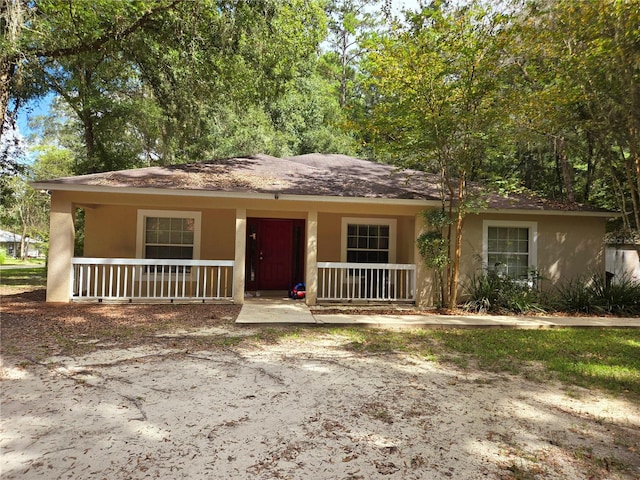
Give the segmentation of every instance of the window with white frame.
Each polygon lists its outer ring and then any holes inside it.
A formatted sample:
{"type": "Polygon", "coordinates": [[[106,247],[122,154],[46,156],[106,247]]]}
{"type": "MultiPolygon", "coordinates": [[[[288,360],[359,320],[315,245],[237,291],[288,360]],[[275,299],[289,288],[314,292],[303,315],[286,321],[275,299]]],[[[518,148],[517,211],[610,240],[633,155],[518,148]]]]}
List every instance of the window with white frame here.
{"type": "Polygon", "coordinates": [[[350,263],[395,263],[396,227],[396,219],[349,218],[345,217],[342,221],[342,261],[350,263]]]}
{"type": "Polygon", "coordinates": [[[483,261],[489,271],[494,271],[501,275],[516,279],[528,279],[531,270],[537,268],[537,222],[484,221],[483,226],[483,261]]]}
{"type": "Polygon", "coordinates": [[[198,259],[200,255],[200,232],[201,216],[200,212],[174,211],[138,210],[138,217],[137,254],[138,258],[157,259],[198,259]]]}

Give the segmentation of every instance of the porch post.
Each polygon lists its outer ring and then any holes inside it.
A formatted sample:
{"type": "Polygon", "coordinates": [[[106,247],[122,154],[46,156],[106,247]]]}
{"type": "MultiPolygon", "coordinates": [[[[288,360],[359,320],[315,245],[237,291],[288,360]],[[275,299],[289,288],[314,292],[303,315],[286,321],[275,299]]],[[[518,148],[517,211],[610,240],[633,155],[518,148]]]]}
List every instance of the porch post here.
{"type": "Polygon", "coordinates": [[[244,304],[245,282],[245,266],[246,244],[246,209],[236,209],[236,223],[235,252],[235,260],[233,278],[234,291],[233,298],[234,303],[239,304],[244,304]]]}
{"type": "Polygon", "coordinates": [[[47,285],[46,302],[69,302],[71,293],[71,262],[74,252],[74,232],[73,205],[71,201],[64,197],[63,193],[53,192],[51,197],[50,218],[50,233],[47,274],[47,285]]]}
{"type": "Polygon", "coordinates": [[[307,305],[315,305],[317,302],[318,278],[317,261],[317,235],[318,211],[308,211],[307,220],[306,237],[307,241],[306,254],[306,294],[305,296],[307,305]]]}
{"type": "Polygon", "coordinates": [[[414,233],[414,262],[416,266],[416,294],[415,301],[417,307],[433,306],[434,295],[433,288],[433,283],[428,276],[428,272],[426,268],[422,257],[417,247],[417,239],[425,230],[426,226],[426,222],[421,212],[415,216],[414,233]]]}

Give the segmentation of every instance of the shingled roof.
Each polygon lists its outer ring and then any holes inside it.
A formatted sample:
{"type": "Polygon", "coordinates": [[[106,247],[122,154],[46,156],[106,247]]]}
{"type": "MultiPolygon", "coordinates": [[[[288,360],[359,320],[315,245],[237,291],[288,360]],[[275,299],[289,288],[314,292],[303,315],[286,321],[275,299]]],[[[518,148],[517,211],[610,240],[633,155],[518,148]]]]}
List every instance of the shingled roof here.
{"type": "MultiPolygon", "coordinates": [[[[156,190],[180,190],[186,193],[196,191],[247,194],[263,193],[352,198],[439,201],[439,184],[437,176],[413,170],[401,170],[390,165],[373,162],[343,155],[315,153],[285,158],[279,158],[262,154],[251,156],[162,167],[149,167],[62,178],[34,183],[34,187],[52,190],[103,190],[134,189],[143,192],[147,189],[156,190]]],[[[488,194],[488,207],[494,209],[591,211],[597,211],[581,205],[567,205],[549,201],[532,193],[506,196],[488,194]]]]}

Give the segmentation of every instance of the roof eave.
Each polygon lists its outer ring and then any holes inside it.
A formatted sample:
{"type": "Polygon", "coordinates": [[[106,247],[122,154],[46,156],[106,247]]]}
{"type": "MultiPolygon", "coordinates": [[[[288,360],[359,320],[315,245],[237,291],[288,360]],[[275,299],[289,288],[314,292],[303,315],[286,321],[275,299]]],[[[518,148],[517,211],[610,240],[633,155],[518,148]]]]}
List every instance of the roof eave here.
{"type": "Polygon", "coordinates": [[[217,198],[277,200],[304,201],[331,203],[358,203],[427,206],[440,206],[441,202],[437,200],[389,198],[385,197],[350,197],[340,196],[306,195],[275,192],[258,193],[254,192],[232,192],[205,190],[171,189],[157,188],[124,187],[66,184],[39,182],[32,182],[31,186],[35,189],[49,191],[65,191],[69,192],[121,194],[181,196],[217,198]]]}
{"type": "MultiPolygon", "coordinates": [[[[128,187],[119,187],[99,185],[66,184],[42,182],[32,182],[31,186],[38,190],[95,193],[150,195],[182,196],[216,198],[249,199],[304,201],[324,203],[353,203],[406,205],[428,207],[441,207],[443,203],[439,200],[387,198],[383,197],[351,197],[339,196],[307,195],[273,192],[260,193],[254,192],[232,192],[205,190],[128,187]]],[[[490,208],[476,213],[536,215],[560,215],[611,218],[619,217],[623,214],[617,212],[596,211],[584,210],[547,210],[539,208],[526,209],[522,208],[490,208]]]]}
{"type": "MultiPolygon", "coordinates": [[[[620,212],[594,211],[586,210],[548,210],[537,208],[528,209],[516,208],[500,208],[496,209],[488,209],[489,212],[499,214],[508,214],[531,215],[554,216],[560,215],[581,216],[593,217],[612,218],[616,218],[622,215],[620,212]]],[[[487,211],[481,211],[475,213],[487,213],[487,211]]]]}

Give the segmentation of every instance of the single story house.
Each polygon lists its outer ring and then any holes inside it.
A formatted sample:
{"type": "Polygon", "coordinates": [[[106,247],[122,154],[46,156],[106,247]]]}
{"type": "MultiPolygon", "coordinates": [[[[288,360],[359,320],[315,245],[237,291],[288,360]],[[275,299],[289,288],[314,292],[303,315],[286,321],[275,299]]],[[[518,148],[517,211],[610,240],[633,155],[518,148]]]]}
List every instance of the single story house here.
{"type": "Polygon", "coordinates": [[[5,249],[8,254],[13,257],[18,257],[20,254],[20,247],[22,239],[21,235],[11,232],[4,230],[0,230],[0,247],[5,249]]]}
{"type": "MultiPolygon", "coordinates": [[[[425,307],[435,302],[434,274],[426,269],[415,242],[425,227],[422,211],[441,208],[437,178],[417,171],[406,170],[342,155],[310,154],[285,158],[262,155],[164,167],[152,167],[56,179],[34,183],[34,187],[51,193],[50,243],[46,301],[105,300],[148,301],[187,300],[225,300],[243,304],[245,296],[268,290],[287,290],[300,281],[306,283],[306,303],[375,301],[412,302],[425,307]],[[84,256],[74,257],[74,221],[76,209],[85,210],[84,256]]],[[[606,220],[615,213],[578,206],[558,205],[533,195],[502,196],[489,193],[486,207],[465,219],[461,261],[461,282],[487,265],[501,264],[510,275],[521,276],[533,268],[552,284],[592,270],[605,272],[604,238],[606,220]]]]}
{"type": "Polygon", "coordinates": [[[8,255],[17,258],[22,256],[22,250],[24,247],[26,254],[25,256],[34,258],[36,257],[40,257],[41,253],[37,246],[37,241],[28,237],[23,238],[21,235],[8,231],[0,229],[0,248],[4,248],[8,255]]]}

